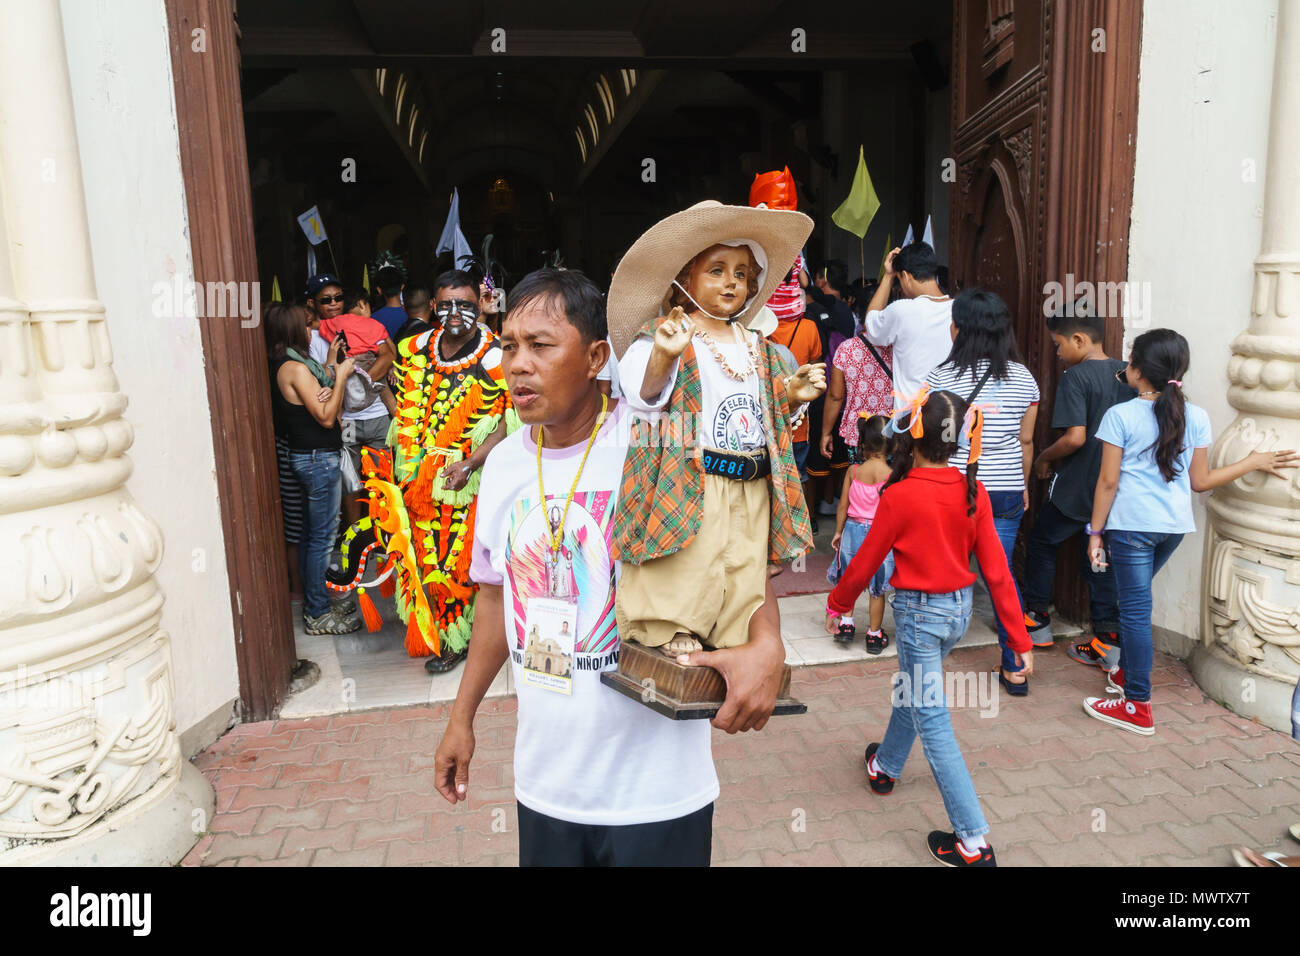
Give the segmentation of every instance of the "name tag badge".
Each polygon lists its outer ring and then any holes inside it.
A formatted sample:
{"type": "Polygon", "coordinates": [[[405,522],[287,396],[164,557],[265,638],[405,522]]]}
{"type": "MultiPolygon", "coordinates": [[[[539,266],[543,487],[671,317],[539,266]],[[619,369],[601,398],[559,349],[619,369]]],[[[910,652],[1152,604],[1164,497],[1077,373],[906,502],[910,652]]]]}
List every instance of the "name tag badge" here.
{"type": "Polygon", "coordinates": [[[577,623],[577,602],[551,598],[535,597],[528,599],[526,617],[526,635],[523,662],[523,684],[564,695],[571,695],[574,651],[577,623]]]}

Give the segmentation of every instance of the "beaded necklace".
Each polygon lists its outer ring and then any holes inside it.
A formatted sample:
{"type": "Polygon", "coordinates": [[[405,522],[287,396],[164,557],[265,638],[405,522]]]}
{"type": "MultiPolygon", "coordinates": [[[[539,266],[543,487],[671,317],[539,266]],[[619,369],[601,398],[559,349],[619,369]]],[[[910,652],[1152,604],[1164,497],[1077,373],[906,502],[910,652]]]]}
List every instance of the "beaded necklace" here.
{"type": "Polygon", "coordinates": [[[695,337],[699,338],[705,343],[718,365],[727,376],[736,381],[743,381],[757,371],[758,359],[757,350],[753,340],[743,335],[739,325],[733,323],[731,327],[738,344],[745,349],[749,368],[738,371],[732,367],[712,337],[702,329],[697,328],[694,333],[695,337]]]}
{"type": "Polygon", "coordinates": [[[431,349],[431,356],[435,365],[440,371],[449,372],[462,371],[471,366],[484,356],[490,347],[492,336],[488,334],[483,334],[480,329],[481,341],[477,349],[470,355],[462,359],[454,361],[443,361],[440,343],[445,330],[441,326],[435,334],[431,349]]]}

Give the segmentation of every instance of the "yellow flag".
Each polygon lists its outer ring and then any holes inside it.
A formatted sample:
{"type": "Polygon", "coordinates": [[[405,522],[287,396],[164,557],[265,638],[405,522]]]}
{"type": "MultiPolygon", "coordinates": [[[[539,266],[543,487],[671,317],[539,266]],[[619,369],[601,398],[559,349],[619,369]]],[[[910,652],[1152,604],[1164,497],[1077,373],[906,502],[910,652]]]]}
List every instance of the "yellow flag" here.
{"type": "Polygon", "coordinates": [[[278,282],[278,275],[273,277],[273,282],[270,301],[273,302],[278,302],[282,301],[281,291],[278,282]]]}
{"type": "Polygon", "coordinates": [[[362,285],[368,296],[371,292],[371,288],[368,276],[368,264],[363,267],[363,278],[362,285]]]}
{"type": "Polygon", "coordinates": [[[885,273],[885,264],[889,254],[892,249],[892,236],[887,234],[884,250],[878,275],[878,282],[883,280],[885,273]]]}
{"type": "Polygon", "coordinates": [[[832,220],[837,226],[862,238],[881,204],[876,194],[865,162],[863,146],[860,145],[859,159],[850,193],[846,199],[832,215],[832,220]]]}

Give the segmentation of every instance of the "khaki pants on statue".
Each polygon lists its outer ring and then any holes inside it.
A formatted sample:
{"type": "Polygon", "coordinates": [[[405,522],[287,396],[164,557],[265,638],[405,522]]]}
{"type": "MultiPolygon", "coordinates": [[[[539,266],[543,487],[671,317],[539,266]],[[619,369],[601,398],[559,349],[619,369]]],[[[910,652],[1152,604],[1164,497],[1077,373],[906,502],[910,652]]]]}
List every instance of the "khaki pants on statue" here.
{"type": "Polygon", "coordinates": [[[691,633],[712,650],[747,643],[750,618],[765,601],[770,518],[769,487],[766,478],[743,481],[705,474],[701,525],[694,539],[681,551],[637,565],[624,561],[617,587],[616,612],[620,638],[651,647],[664,646],[679,632],[691,633]]]}

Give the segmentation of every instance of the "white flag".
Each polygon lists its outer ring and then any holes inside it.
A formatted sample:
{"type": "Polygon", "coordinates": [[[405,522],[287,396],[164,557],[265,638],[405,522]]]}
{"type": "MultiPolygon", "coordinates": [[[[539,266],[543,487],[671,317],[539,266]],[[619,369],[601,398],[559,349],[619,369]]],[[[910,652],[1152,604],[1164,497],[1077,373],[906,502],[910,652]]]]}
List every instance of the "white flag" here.
{"type": "Polygon", "coordinates": [[[914,233],[912,225],[909,223],[905,236],[902,243],[902,247],[905,247],[913,242],[914,238],[914,233]]]}
{"type": "Polygon", "coordinates": [[[297,221],[310,243],[314,246],[327,240],[327,235],[319,211],[315,205],[297,217],[297,221]]]}
{"type": "Polygon", "coordinates": [[[450,210],[435,251],[435,256],[441,255],[445,251],[453,251],[453,268],[463,268],[465,262],[473,258],[472,250],[460,227],[458,189],[454,189],[450,210]]]}
{"type": "Polygon", "coordinates": [[[933,250],[935,247],[932,226],[931,216],[927,215],[926,223],[924,228],[923,241],[929,245],[933,250]]]}

